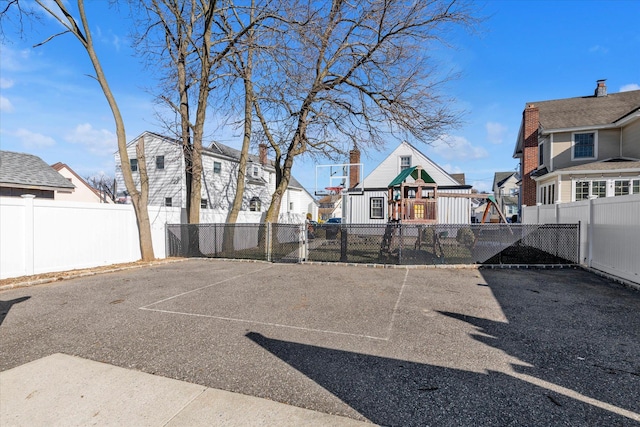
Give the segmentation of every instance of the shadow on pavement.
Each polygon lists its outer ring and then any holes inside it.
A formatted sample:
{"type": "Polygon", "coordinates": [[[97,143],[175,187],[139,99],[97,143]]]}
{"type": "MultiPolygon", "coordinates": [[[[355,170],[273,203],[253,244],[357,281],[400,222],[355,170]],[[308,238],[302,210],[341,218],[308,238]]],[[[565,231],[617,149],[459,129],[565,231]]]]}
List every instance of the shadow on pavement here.
{"type": "MultiPolygon", "coordinates": [[[[510,284],[506,274],[482,273],[507,319],[507,323],[469,316],[462,313],[442,312],[438,314],[475,326],[471,338],[518,359],[521,363],[504,368],[492,367],[490,363],[480,372],[432,365],[275,339],[253,332],[245,336],[323,387],[373,423],[389,426],[460,425],[585,425],[636,426],[640,421],[640,344],[636,331],[640,330],[640,298],[632,292],[628,294],[617,287],[614,292],[603,282],[593,286],[586,284],[587,292],[568,291],[565,287],[578,285],[541,282],[510,284]],[[612,305],[612,292],[620,299],[629,298],[612,305]]],[[[482,355],[477,355],[475,367],[483,367],[482,355]]],[[[464,353],[465,359],[474,358],[473,354],[464,353]]]]}
{"type": "Polygon", "coordinates": [[[4,301],[0,300],[0,326],[3,323],[5,318],[12,307],[14,305],[30,299],[30,296],[24,296],[26,297],[17,298],[12,300],[4,301]]]}

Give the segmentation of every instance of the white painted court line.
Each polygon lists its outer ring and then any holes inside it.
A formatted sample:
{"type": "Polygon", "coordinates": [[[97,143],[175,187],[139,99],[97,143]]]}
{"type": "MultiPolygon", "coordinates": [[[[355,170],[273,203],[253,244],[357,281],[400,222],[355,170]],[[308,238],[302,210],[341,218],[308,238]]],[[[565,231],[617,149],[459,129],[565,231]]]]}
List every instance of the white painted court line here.
{"type": "Polygon", "coordinates": [[[409,270],[407,267],[404,279],[397,299],[394,307],[390,323],[389,323],[386,340],[390,340],[397,312],[407,281],[409,270]]]}
{"type": "Polygon", "coordinates": [[[142,309],[148,309],[148,307],[170,300],[179,297],[211,287],[224,283],[228,281],[232,280],[249,275],[272,268],[274,266],[272,265],[267,266],[267,267],[250,272],[242,274],[229,278],[223,280],[218,282],[185,292],[160,300],[139,308],[142,309]]]}
{"type": "Polygon", "coordinates": [[[250,275],[273,267],[275,265],[271,265],[261,269],[229,278],[218,282],[185,292],[160,300],[139,308],[140,310],[152,311],[169,314],[176,314],[196,317],[200,317],[234,322],[247,323],[266,326],[277,327],[313,332],[355,337],[383,341],[389,341],[392,333],[393,327],[398,309],[408,277],[409,269],[406,269],[405,275],[398,297],[394,306],[386,337],[380,337],[368,335],[351,333],[294,326],[282,324],[219,316],[201,314],[149,308],[154,305],[198,291],[224,283],[228,281],[250,275]]]}
{"type": "Polygon", "coordinates": [[[388,338],[379,337],[366,335],[335,331],[301,327],[275,323],[257,321],[242,319],[193,313],[157,309],[141,307],[142,310],[152,311],[170,314],[176,314],[197,317],[201,317],[219,320],[252,324],[275,327],[285,328],[304,331],[322,333],[356,337],[384,341],[388,341],[388,338]]]}

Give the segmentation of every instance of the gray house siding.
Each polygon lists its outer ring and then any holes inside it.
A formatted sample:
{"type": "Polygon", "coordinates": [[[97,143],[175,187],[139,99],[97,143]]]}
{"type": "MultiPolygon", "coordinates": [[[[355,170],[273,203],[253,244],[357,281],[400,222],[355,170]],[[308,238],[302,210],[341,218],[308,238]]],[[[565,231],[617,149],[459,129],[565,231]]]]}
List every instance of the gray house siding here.
{"type": "Polygon", "coordinates": [[[635,158],[640,158],[640,120],[637,120],[622,129],[622,156],[626,157],[635,158]]]}

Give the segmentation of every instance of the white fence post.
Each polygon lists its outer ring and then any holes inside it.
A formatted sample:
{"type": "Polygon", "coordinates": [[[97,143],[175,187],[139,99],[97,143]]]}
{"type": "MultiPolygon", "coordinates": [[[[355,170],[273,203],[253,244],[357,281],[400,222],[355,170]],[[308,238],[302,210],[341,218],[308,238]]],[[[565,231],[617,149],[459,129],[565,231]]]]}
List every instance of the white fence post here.
{"type": "Polygon", "coordinates": [[[21,196],[24,201],[24,245],[24,255],[25,275],[34,275],[34,255],[35,257],[34,248],[34,201],[35,195],[27,194],[21,196]]]}
{"type": "Polygon", "coordinates": [[[596,199],[590,199],[588,205],[588,218],[589,218],[587,226],[587,264],[590,269],[592,266],[593,244],[593,237],[594,215],[594,203],[596,199]]]}

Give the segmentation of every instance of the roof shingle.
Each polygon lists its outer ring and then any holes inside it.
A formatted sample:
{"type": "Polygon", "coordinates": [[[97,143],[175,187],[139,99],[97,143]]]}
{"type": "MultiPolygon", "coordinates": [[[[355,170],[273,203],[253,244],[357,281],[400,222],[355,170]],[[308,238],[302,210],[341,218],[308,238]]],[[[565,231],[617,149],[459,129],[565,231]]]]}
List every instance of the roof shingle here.
{"type": "Polygon", "coordinates": [[[54,190],[57,189],[74,189],[75,185],[68,180],[37,156],[29,154],[6,151],[0,151],[0,184],[9,184],[13,186],[42,187],[54,190]]]}

